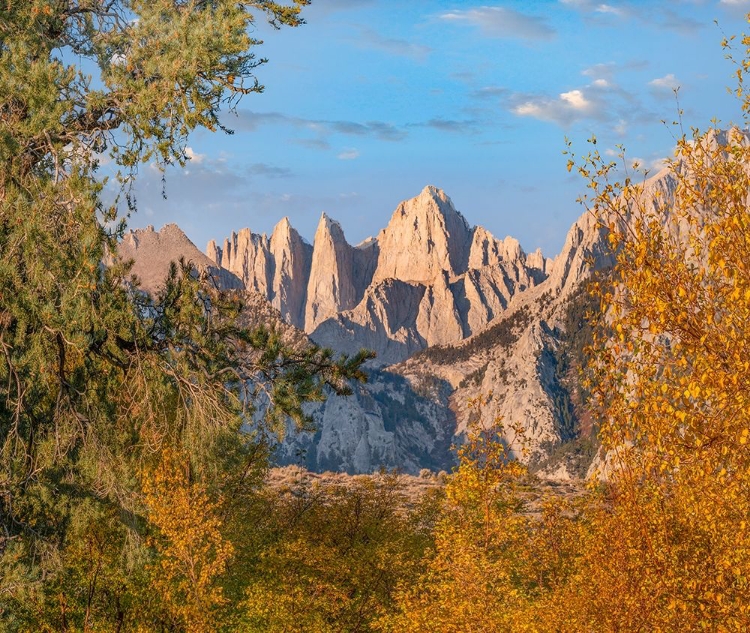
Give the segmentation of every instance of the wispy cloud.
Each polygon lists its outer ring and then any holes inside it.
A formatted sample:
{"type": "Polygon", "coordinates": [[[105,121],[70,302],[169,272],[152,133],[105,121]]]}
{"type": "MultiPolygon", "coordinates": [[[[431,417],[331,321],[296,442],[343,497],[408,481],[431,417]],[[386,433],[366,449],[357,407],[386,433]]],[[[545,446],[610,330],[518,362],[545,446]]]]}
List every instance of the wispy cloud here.
{"type": "Polygon", "coordinates": [[[324,149],[327,142],[327,137],[336,134],[353,136],[370,137],[385,141],[399,141],[406,137],[406,131],[390,123],[379,121],[371,121],[363,123],[353,121],[312,119],[287,115],[279,112],[270,112],[262,113],[239,109],[236,120],[227,122],[229,127],[233,127],[245,131],[252,131],[264,125],[284,125],[312,132],[319,136],[313,140],[305,139],[303,143],[310,147],[324,149]]]}
{"type": "Polygon", "coordinates": [[[385,52],[389,54],[411,58],[417,61],[424,61],[432,51],[431,47],[401,39],[386,37],[371,29],[362,28],[360,34],[361,38],[357,41],[362,45],[377,49],[385,52]]]}
{"type": "Polygon", "coordinates": [[[632,9],[628,5],[621,3],[616,5],[598,2],[594,0],[560,0],[560,3],[573,9],[589,13],[613,16],[619,18],[624,18],[631,17],[632,13],[632,9]]]}
{"type": "Polygon", "coordinates": [[[621,8],[606,4],[598,4],[594,10],[599,13],[605,14],[609,14],[614,15],[618,17],[627,17],[628,13],[622,8],[621,8]]]}
{"type": "MultiPolygon", "coordinates": [[[[598,22],[606,22],[612,19],[622,20],[627,19],[634,19],[648,25],[656,26],[686,35],[692,35],[706,25],[681,12],[673,5],[680,3],[638,3],[630,1],[619,1],[615,4],[602,3],[595,0],[559,0],[560,4],[588,15],[589,19],[598,22]]],[[[749,0],[721,0],[730,4],[738,1],[745,2],[749,0]]]]}
{"type": "Polygon", "coordinates": [[[256,163],[249,166],[246,171],[248,175],[256,175],[271,178],[286,178],[292,176],[293,174],[291,170],[287,168],[270,165],[266,163],[256,163]]]}
{"type": "Polygon", "coordinates": [[[479,99],[492,99],[506,96],[510,93],[507,88],[496,86],[485,86],[470,93],[471,97],[479,99]]]}
{"type": "MultiPolygon", "coordinates": [[[[311,149],[330,150],[332,146],[330,138],[336,135],[369,138],[390,142],[400,141],[407,137],[409,128],[430,128],[438,131],[465,134],[474,134],[478,132],[478,121],[474,119],[457,120],[439,117],[398,126],[383,121],[371,121],[363,123],[354,121],[309,119],[287,115],[277,112],[258,113],[247,110],[240,110],[234,124],[235,128],[245,131],[253,131],[264,125],[288,126],[296,129],[313,133],[315,137],[294,139],[292,142],[311,149]]],[[[351,159],[357,156],[343,156],[340,152],[337,156],[341,159],[351,159]]],[[[269,172],[264,175],[280,176],[269,172]]]]}
{"type": "Polygon", "coordinates": [[[649,62],[642,60],[634,60],[629,62],[623,63],[608,62],[596,64],[587,68],[582,71],[582,75],[596,79],[603,79],[612,82],[617,74],[627,71],[636,71],[643,70],[648,67],[649,62]]]}
{"type": "Polygon", "coordinates": [[[338,160],[352,160],[357,159],[360,155],[359,151],[354,148],[350,148],[344,150],[337,155],[338,160]]]}
{"type": "Polygon", "coordinates": [[[311,7],[306,9],[305,14],[307,16],[310,12],[326,14],[333,12],[345,10],[352,10],[376,4],[377,0],[315,0],[311,7]]]}
{"type": "Polygon", "coordinates": [[[475,119],[460,120],[456,120],[440,118],[433,118],[428,121],[410,124],[409,127],[415,127],[430,128],[439,131],[460,134],[476,134],[478,123],[475,119]]]}
{"type": "Polygon", "coordinates": [[[679,13],[673,9],[665,6],[660,8],[660,25],[670,30],[686,35],[692,35],[703,29],[706,25],[702,22],[688,16],[679,13]]]}
{"type": "Polygon", "coordinates": [[[656,78],[649,82],[649,86],[659,91],[673,91],[679,87],[681,82],[671,73],[662,77],[656,78]]]}
{"type": "Polygon", "coordinates": [[[331,144],[327,140],[319,138],[304,138],[302,139],[293,139],[292,142],[298,145],[305,147],[309,149],[322,150],[331,150],[331,144]]]}
{"type": "Polygon", "coordinates": [[[556,35],[556,31],[545,18],[520,12],[509,8],[492,6],[484,6],[471,9],[450,11],[440,14],[439,18],[447,22],[468,24],[477,28],[485,35],[491,37],[536,40],[551,39],[556,35]]]}

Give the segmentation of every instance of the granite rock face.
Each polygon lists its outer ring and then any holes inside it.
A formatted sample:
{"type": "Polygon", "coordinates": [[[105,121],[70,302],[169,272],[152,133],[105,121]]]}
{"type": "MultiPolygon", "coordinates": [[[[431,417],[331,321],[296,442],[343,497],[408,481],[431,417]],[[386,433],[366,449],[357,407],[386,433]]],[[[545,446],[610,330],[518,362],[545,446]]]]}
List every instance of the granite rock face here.
{"type": "Polygon", "coordinates": [[[539,251],[527,257],[517,240],[509,237],[499,241],[481,227],[472,228],[443,191],[429,185],[416,197],[401,203],[379,235],[353,247],[348,243],[339,224],[323,213],[311,248],[307,245],[285,219],[276,227],[270,239],[243,229],[226,240],[221,249],[212,240],[206,251],[215,263],[237,275],[248,289],[259,291],[279,310],[286,321],[305,330],[318,343],[349,354],[365,346],[378,353],[377,365],[402,361],[415,351],[436,344],[448,344],[472,335],[505,310],[512,296],[542,282],[549,275],[550,263],[539,251]]]}
{"type": "Polygon", "coordinates": [[[312,247],[302,239],[297,231],[291,226],[287,217],[280,222],[276,225],[269,241],[270,258],[273,264],[273,275],[271,283],[271,303],[280,313],[283,320],[301,328],[305,314],[307,288],[304,284],[305,277],[310,269],[312,256],[312,247]]]}
{"type": "Polygon", "coordinates": [[[341,311],[353,308],[358,301],[358,293],[355,284],[354,249],[349,245],[339,224],[323,213],[315,235],[311,266],[307,286],[308,299],[305,311],[304,328],[307,332],[313,331],[317,325],[341,311]]]}
{"type": "Polygon", "coordinates": [[[429,284],[446,272],[450,279],[466,271],[471,241],[472,231],[464,217],[455,209],[449,197],[441,190],[428,185],[417,197],[403,202],[397,207],[388,224],[377,237],[381,255],[373,279],[374,284],[386,279],[396,279],[407,282],[429,284]]]}
{"type": "Polygon", "coordinates": [[[283,218],[274,228],[270,238],[252,233],[249,228],[245,228],[225,239],[221,248],[212,240],[207,245],[206,254],[217,265],[231,272],[241,280],[245,289],[257,292],[266,297],[280,312],[285,321],[299,327],[304,326],[306,295],[306,280],[309,275],[313,249],[290,224],[288,218],[283,218]]]}

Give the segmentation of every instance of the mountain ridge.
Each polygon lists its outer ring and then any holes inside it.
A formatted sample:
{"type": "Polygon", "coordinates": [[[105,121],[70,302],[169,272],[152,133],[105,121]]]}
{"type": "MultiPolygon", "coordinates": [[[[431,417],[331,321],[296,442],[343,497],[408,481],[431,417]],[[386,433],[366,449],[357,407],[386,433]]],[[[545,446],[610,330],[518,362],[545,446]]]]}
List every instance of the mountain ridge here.
{"type": "MultiPolygon", "coordinates": [[[[226,239],[220,249],[212,239],[206,250],[215,263],[238,276],[247,287],[263,293],[288,321],[308,333],[314,341],[342,352],[356,352],[352,340],[362,338],[378,355],[377,364],[384,365],[403,360],[410,354],[429,345],[458,341],[476,332],[503,311],[513,294],[544,281],[552,264],[539,250],[527,256],[515,238],[497,239],[481,226],[471,227],[444,191],[428,184],[417,197],[401,202],[378,235],[355,246],[349,244],[339,223],[322,213],[312,246],[297,246],[297,268],[287,274],[283,293],[275,275],[281,255],[271,238],[243,229],[226,239]],[[285,304],[293,304],[295,309],[285,312],[285,304]],[[396,314],[389,306],[401,304],[396,314]]],[[[283,226],[298,236],[285,217],[274,229],[272,236],[283,226]]]]}

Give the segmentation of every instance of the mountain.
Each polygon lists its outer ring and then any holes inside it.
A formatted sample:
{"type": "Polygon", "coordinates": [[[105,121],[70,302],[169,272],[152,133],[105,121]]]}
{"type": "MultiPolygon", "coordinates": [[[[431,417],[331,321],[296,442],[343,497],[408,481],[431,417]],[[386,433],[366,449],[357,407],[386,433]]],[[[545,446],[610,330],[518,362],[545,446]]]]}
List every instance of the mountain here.
{"type": "Polygon", "coordinates": [[[340,311],[352,308],[357,304],[372,276],[372,266],[377,257],[377,251],[374,244],[368,244],[360,250],[349,245],[339,224],[323,213],[315,235],[311,266],[307,276],[307,294],[309,298],[305,310],[304,329],[310,333],[322,322],[335,315],[340,311]]]}
{"type": "MultiPolygon", "coordinates": [[[[317,429],[315,433],[296,432],[291,422],[284,439],[277,448],[277,460],[281,463],[303,463],[313,471],[331,470],[353,473],[372,472],[382,467],[416,473],[425,467],[439,470],[450,467],[451,459],[450,447],[455,423],[452,412],[424,393],[416,391],[401,377],[386,371],[372,371],[368,385],[353,383],[353,396],[345,397],[329,392],[326,402],[309,404],[305,410],[312,418],[317,429]]],[[[274,260],[267,279],[286,314],[252,286],[244,290],[240,277],[215,264],[222,253],[231,253],[235,244],[251,244],[253,239],[249,232],[240,232],[211,259],[202,253],[175,224],[168,224],[157,232],[152,226],[131,231],[125,235],[118,248],[119,258],[133,261],[133,273],[141,280],[141,289],[157,293],[167,275],[170,264],[182,258],[192,262],[199,271],[209,274],[219,287],[243,292],[246,308],[242,317],[244,326],[264,325],[278,330],[287,344],[301,348],[313,344],[305,333],[291,323],[291,315],[300,315],[301,306],[295,302],[293,279],[299,256],[307,257],[311,252],[308,246],[286,222],[282,221],[267,242],[274,260]]],[[[361,257],[356,253],[347,259],[355,266],[364,264],[361,257]]],[[[332,223],[325,231],[335,234],[337,225],[325,217],[321,222],[332,223]]],[[[372,252],[373,245],[365,245],[359,252],[372,252]]],[[[318,265],[323,272],[327,263],[324,258],[318,265]]],[[[351,276],[351,269],[341,268],[344,273],[351,276]]],[[[262,415],[264,406],[260,403],[258,415],[262,415]]]]}
{"type": "MultiPolygon", "coordinates": [[[[332,409],[320,417],[318,434],[306,437],[288,436],[280,458],[287,463],[302,449],[307,468],[368,472],[375,464],[396,465],[412,473],[421,468],[450,469],[454,458],[449,443],[459,441],[470,420],[480,417],[487,422],[500,417],[507,429],[506,438],[518,457],[546,478],[565,479],[583,477],[596,454],[595,427],[584,405],[577,372],[583,360],[582,349],[589,341],[590,332],[583,314],[595,307],[584,286],[591,275],[614,264],[606,240],[607,231],[589,214],[584,214],[569,230],[562,252],[552,261],[538,253],[526,256],[515,239],[498,240],[479,227],[472,230],[463,268],[438,254],[435,259],[452,266],[425,284],[429,263],[410,280],[374,279],[358,306],[324,323],[325,327],[346,322],[352,349],[386,340],[391,347],[380,348],[387,358],[405,359],[372,372],[372,380],[342,405],[348,411],[332,409]],[[451,334],[450,323],[455,323],[454,340],[418,339],[420,333],[430,332],[429,316],[434,315],[433,331],[451,334]],[[525,431],[521,442],[513,430],[519,424],[525,431]],[[369,325],[391,328],[387,336],[369,325]]],[[[320,325],[312,336],[321,334],[320,325]]],[[[405,236],[404,243],[415,243],[405,236]]]]}
{"type": "Polygon", "coordinates": [[[207,255],[215,264],[229,271],[240,279],[245,289],[256,291],[267,298],[287,322],[297,327],[304,327],[306,296],[306,282],[311,265],[312,248],[289,223],[285,217],[275,226],[270,239],[265,235],[256,235],[246,228],[224,240],[223,247],[219,248],[214,241],[208,242],[207,255]]]}
{"type": "Polygon", "coordinates": [[[395,467],[414,473],[423,468],[450,469],[454,458],[449,446],[459,439],[471,417],[502,417],[508,428],[520,422],[527,436],[523,448],[509,430],[507,438],[520,458],[554,478],[565,478],[583,473],[590,455],[582,441],[591,432],[574,371],[586,333],[582,316],[588,295],[581,290],[592,269],[610,266],[604,231],[590,215],[583,215],[570,229],[562,252],[552,261],[538,252],[527,255],[515,238],[497,239],[482,227],[471,227],[444,192],[428,186],[416,197],[399,204],[386,227],[375,237],[355,246],[349,245],[339,224],[323,213],[312,247],[283,219],[269,237],[243,229],[224,240],[222,247],[210,242],[205,259],[173,224],[159,231],[135,231],[123,241],[122,251],[135,259],[137,268],[157,278],[166,272],[169,259],[184,255],[211,269],[230,287],[243,286],[256,302],[256,319],[293,331],[298,344],[319,343],[347,353],[370,347],[380,354],[367,385],[355,385],[352,397],[330,396],[326,402],[308,405],[317,429],[314,433],[287,433],[277,450],[278,463],[301,463],[314,471],[335,470],[355,473],[395,467]],[[483,396],[482,406],[470,408],[469,403],[483,396]]]}
{"type": "Polygon", "coordinates": [[[456,433],[460,435],[471,419],[501,420],[505,428],[505,438],[519,459],[553,478],[565,479],[584,476],[596,451],[591,418],[584,406],[578,375],[583,359],[583,347],[590,342],[590,330],[584,317],[586,312],[598,308],[586,291],[586,283],[593,275],[607,270],[614,263],[606,241],[607,232],[590,214],[585,214],[570,228],[563,249],[549,269],[547,278],[535,286],[513,296],[504,312],[477,334],[456,344],[429,347],[390,369],[415,384],[427,375],[447,383],[451,392],[448,405],[456,417],[456,433]],[[519,426],[524,429],[521,438],[515,430],[519,426]]]}
{"type": "Polygon", "coordinates": [[[134,261],[131,271],[140,281],[141,288],[149,292],[155,292],[159,290],[167,276],[171,262],[177,262],[181,257],[194,264],[197,270],[208,275],[219,288],[226,289],[241,289],[245,286],[240,278],[223,268],[199,250],[176,224],[167,224],[158,232],[150,225],[144,229],[132,230],[124,236],[118,247],[118,255],[121,259],[134,261]]]}
{"type": "Polygon", "coordinates": [[[539,252],[527,256],[514,238],[498,240],[481,227],[471,227],[444,192],[429,185],[415,198],[400,203],[386,227],[376,236],[355,247],[348,243],[339,224],[323,213],[311,248],[303,241],[285,219],[275,228],[271,239],[243,229],[226,239],[221,249],[212,240],[207,247],[208,256],[218,265],[237,275],[247,288],[258,290],[279,310],[287,321],[306,331],[316,343],[350,354],[365,346],[379,354],[376,364],[385,365],[404,360],[416,351],[432,345],[457,342],[477,332],[504,311],[512,296],[544,281],[552,264],[539,252]],[[276,234],[288,235],[286,251],[277,247],[276,234]],[[283,288],[278,281],[278,269],[286,264],[283,288]]]}

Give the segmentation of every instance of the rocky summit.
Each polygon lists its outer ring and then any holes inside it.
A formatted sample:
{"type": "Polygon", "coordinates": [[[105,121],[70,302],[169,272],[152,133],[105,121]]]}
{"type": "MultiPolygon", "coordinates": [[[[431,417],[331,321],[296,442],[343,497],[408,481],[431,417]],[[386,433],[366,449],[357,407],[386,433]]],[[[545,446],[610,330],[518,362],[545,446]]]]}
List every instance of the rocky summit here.
{"type": "Polygon", "coordinates": [[[141,288],[149,292],[158,292],[167,277],[170,264],[182,259],[193,264],[197,271],[207,274],[214,284],[225,289],[243,289],[244,285],[241,279],[215,263],[215,261],[200,251],[176,224],[167,224],[158,232],[150,225],[144,229],[132,230],[124,236],[118,247],[118,256],[125,261],[132,261],[131,273],[138,279],[141,288]]]}

